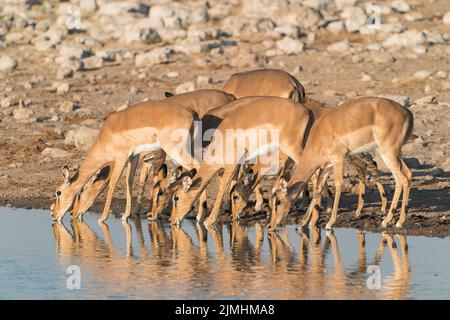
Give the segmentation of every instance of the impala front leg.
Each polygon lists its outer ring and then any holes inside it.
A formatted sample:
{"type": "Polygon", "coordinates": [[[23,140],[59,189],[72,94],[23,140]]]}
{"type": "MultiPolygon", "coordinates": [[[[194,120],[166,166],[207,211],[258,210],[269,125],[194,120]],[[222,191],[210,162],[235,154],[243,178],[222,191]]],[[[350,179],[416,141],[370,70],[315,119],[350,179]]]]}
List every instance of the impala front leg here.
{"type": "Polygon", "coordinates": [[[229,188],[230,183],[233,176],[239,166],[226,166],[224,171],[220,179],[218,191],[213,208],[209,217],[204,221],[205,226],[210,226],[214,225],[217,221],[221,212],[223,201],[223,197],[225,193],[229,188]]]}
{"type": "Polygon", "coordinates": [[[103,223],[108,217],[109,212],[111,204],[113,193],[122,172],[128,160],[128,156],[127,158],[121,158],[116,160],[113,166],[109,184],[108,191],[107,195],[103,212],[98,222],[103,223]]]}
{"type": "Polygon", "coordinates": [[[126,207],[124,215],[122,216],[122,220],[126,221],[130,215],[131,214],[132,198],[132,190],[134,178],[138,162],[139,162],[139,155],[136,155],[131,157],[128,163],[127,168],[126,176],[127,188],[126,203],[126,207]]]}
{"type": "Polygon", "coordinates": [[[204,218],[207,214],[207,197],[206,190],[207,189],[203,190],[200,196],[198,204],[198,212],[196,218],[197,222],[202,222],[204,218]]]}
{"type": "Polygon", "coordinates": [[[255,191],[256,201],[254,209],[255,209],[255,212],[259,212],[262,211],[264,202],[263,193],[261,188],[260,183],[258,183],[255,188],[255,191]]]}
{"type": "Polygon", "coordinates": [[[330,220],[329,221],[326,226],[327,231],[328,230],[332,229],[332,227],[336,221],[337,213],[339,205],[340,195],[341,195],[343,179],[344,171],[344,163],[343,159],[333,163],[334,178],[335,186],[335,195],[333,207],[330,220]]]}

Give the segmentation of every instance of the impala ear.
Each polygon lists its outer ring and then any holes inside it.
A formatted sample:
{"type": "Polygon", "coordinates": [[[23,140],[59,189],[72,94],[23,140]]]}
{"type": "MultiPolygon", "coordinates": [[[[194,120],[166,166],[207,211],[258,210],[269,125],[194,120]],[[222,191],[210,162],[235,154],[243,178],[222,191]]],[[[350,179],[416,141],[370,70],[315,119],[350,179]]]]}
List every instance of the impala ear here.
{"type": "Polygon", "coordinates": [[[188,176],[185,176],[182,180],[183,188],[185,192],[188,191],[191,187],[193,183],[193,181],[192,177],[188,176]]]}
{"type": "Polygon", "coordinates": [[[281,177],[279,182],[280,190],[286,195],[288,192],[287,184],[288,186],[288,184],[285,178],[283,177],[281,177]]]}
{"type": "Polygon", "coordinates": [[[169,183],[172,184],[176,182],[177,180],[181,175],[183,171],[183,167],[181,166],[179,166],[173,170],[171,178],[169,183]]]}
{"type": "Polygon", "coordinates": [[[166,98],[168,98],[174,95],[173,93],[165,91],[167,92],[164,93],[166,98]]]}
{"type": "Polygon", "coordinates": [[[157,175],[159,180],[162,180],[166,178],[168,173],[168,169],[166,164],[164,164],[159,168],[158,173],[157,175]]]}
{"type": "Polygon", "coordinates": [[[93,184],[101,175],[102,169],[99,169],[89,180],[87,184],[88,185],[93,184]]]}
{"type": "Polygon", "coordinates": [[[68,185],[69,183],[70,185],[70,171],[68,166],[66,165],[64,165],[62,169],[62,174],[64,181],[64,183],[68,185]]]}
{"type": "Polygon", "coordinates": [[[253,173],[253,171],[250,171],[250,172],[246,174],[243,180],[244,185],[247,186],[251,184],[255,176],[253,173]]]}

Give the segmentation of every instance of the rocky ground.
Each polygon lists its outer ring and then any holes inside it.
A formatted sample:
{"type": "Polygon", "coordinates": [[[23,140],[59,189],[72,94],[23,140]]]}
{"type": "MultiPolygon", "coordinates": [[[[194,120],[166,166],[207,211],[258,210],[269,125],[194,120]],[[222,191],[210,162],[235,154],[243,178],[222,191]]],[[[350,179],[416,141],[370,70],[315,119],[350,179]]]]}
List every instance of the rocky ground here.
{"type": "MultiPolygon", "coordinates": [[[[232,73],[262,67],[281,68],[296,76],[303,84],[309,97],[333,106],[353,97],[369,95],[387,96],[409,107],[415,118],[415,141],[404,147],[404,154],[414,174],[410,205],[410,218],[406,226],[407,233],[444,236],[450,234],[450,140],[450,60],[450,2],[446,0],[410,0],[376,1],[377,6],[369,6],[374,1],[350,0],[280,0],[140,1],[80,0],[68,1],[0,0],[0,202],[4,205],[48,208],[52,202],[55,189],[61,178],[60,169],[66,163],[74,169],[82,158],[107,114],[122,107],[147,99],[162,99],[165,91],[182,92],[200,88],[221,88],[232,73]]],[[[370,189],[364,217],[359,220],[352,218],[357,198],[348,192],[344,197],[337,225],[377,230],[381,218],[376,214],[380,204],[375,189],[370,189]]],[[[123,210],[124,187],[120,184],[113,207],[116,212],[123,210]]],[[[382,170],[387,173],[381,178],[391,190],[394,181],[378,160],[382,170]]],[[[93,208],[100,210],[102,197],[93,208]]]]}

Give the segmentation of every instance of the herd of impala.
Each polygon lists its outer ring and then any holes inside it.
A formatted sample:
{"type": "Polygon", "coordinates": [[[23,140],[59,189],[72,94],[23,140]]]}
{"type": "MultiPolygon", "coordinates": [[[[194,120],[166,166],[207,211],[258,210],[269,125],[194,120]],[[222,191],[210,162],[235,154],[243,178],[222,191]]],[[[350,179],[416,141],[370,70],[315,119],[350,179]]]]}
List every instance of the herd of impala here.
{"type": "Polygon", "coordinates": [[[269,230],[275,230],[293,207],[301,201],[309,204],[300,226],[314,227],[318,219],[323,195],[327,198],[327,208],[332,214],[325,228],[330,230],[336,221],[343,181],[345,159],[356,171],[360,187],[356,215],[360,215],[363,205],[367,170],[374,177],[381,197],[381,212],[386,212],[387,200],[383,186],[378,179],[377,167],[370,152],[376,150],[395,178],[395,190],[391,204],[381,225],[386,228],[393,220],[400,196],[403,192],[400,215],[395,227],[401,228],[405,224],[412,174],[401,157],[401,148],[413,134],[413,114],[403,106],[389,99],[376,97],[364,97],[352,99],[335,108],[326,108],[305,97],[304,88],[296,78],[281,70],[271,68],[233,74],[222,90],[201,90],[177,95],[167,94],[164,100],[142,102],[109,115],[76,173],[71,175],[68,166],[63,167],[63,183],[57,188],[55,201],[50,211],[54,220],[61,220],[66,212],[71,212],[73,218],[81,218],[106,186],[108,187],[104,208],[99,222],[104,222],[108,216],[115,187],[126,166],[127,193],[124,220],[140,211],[146,184],[151,186],[152,203],[148,219],[157,219],[161,212],[170,210],[170,223],[178,225],[197,203],[197,220],[211,226],[217,222],[224,208],[224,200],[229,201],[232,220],[239,220],[254,191],[256,198],[255,211],[261,211],[264,203],[263,193],[260,184],[262,177],[275,174],[275,180],[268,201],[270,209],[269,230]],[[140,186],[136,207],[132,210],[132,189],[134,177],[139,160],[143,162],[140,178],[140,186]],[[206,188],[216,176],[219,181],[214,203],[209,211],[206,201],[206,188]],[[269,132],[269,136],[255,148],[250,133],[269,132]],[[332,168],[335,192],[333,201],[326,182],[332,168]],[[268,170],[263,157],[269,155],[276,168],[275,172],[268,170]],[[170,173],[165,163],[166,156],[178,165],[170,173]],[[308,181],[312,181],[312,196],[309,200],[308,181]],[[199,149],[194,147],[197,136],[201,137],[199,149]],[[146,183],[152,171],[153,177],[151,183],[146,183]]]}

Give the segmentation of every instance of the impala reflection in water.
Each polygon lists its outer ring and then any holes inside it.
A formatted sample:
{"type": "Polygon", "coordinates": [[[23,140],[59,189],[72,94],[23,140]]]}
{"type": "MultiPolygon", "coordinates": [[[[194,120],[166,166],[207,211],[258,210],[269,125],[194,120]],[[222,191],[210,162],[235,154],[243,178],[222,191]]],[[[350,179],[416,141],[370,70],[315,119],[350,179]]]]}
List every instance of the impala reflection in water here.
{"type": "Polygon", "coordinates": [[[335,229],[334,233],[315,229],[305,233],[297,232],[294,225],[289,225],[269,234],[266,227],[259,223],[219,225],[215,228],[204,228],[191,219],[186,219],[179,228],[160,221],[134,220],[124,224],[120,218],[110,219],[108,225],[97,223],[98,215],[87,214],[84,221],[66,219],[62,222],[50,222],[48,211],[1,208],[2,220],[0,227],[0,297],[6,299],[239,299],[397,299],[449,298],[450,294],[450,260],[447,254],[450,243],[449,239],[358,232],[354,229],[335,229]]]}

